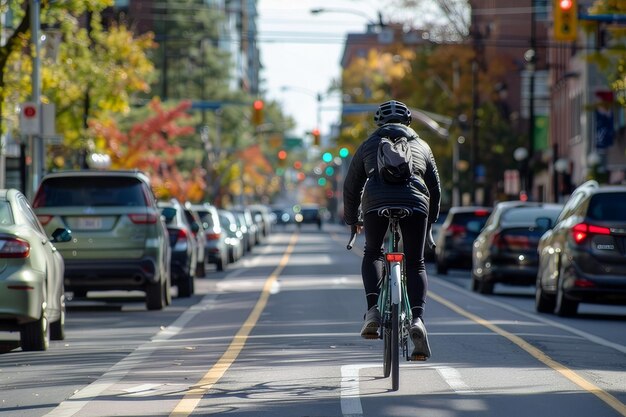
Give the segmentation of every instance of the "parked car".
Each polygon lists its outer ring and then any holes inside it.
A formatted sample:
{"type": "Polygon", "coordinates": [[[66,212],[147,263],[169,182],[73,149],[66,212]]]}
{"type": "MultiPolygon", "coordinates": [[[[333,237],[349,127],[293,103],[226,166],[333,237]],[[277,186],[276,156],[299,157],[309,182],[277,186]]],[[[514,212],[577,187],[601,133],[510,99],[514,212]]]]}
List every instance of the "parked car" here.
{"type": "Polygon", "coordinates": [[[206,229],[205,229],[202,221],[197,213],[189,208],[190,203],[186,203],[184,209],[184,213],[187,220],[191,227],[192,233],[195,239],[196,243],[197,254],[196,258],[197,260],[195,277],[206,277],[206,265],[207,267],[209,257],[206,245],[206,229]]]}
{"type": "Polygon", "coordinates": [[[554,227],[543,235],[539,243],[539,268],[536,284],[536,309],[540,312],[554,312],[562,316],[571,316],[576,314],[580,303],[611,304],[626,305],[626,257],[625,253],[626,231],[626,186],[600,186],[596,181],[588,181],[574,190],[556,221],[554,227]]]}
{"type": "Polygon", "coordinates": [[[500,283],[512,285],[534,285],[536,280],[538,267],[538,255],[537,251],[539,240],[544,233],[553,225],[563,206],[564,205],[538,202],[507,201],[498,203],[478,236],[473,242],[472,271],[472,289],[483,294],[492,294],[496,283],[500,283]]]}
{"type": "Polygon", "coordinates": [[[266,205],[260,204],[253,204],[248,207],[258,228],[262,239],[270,235],[271,231],[271,222],[270,209],[266,205]]]}
{"type": "MultiPolygon", "coordinates": [[[[433,239],[436,243],[437,241],[440,229],[445,220],[447,215],[447,211],[440,211],[437,221],[433,223],[431,227],[433,239]]],[[[436,260],[435,248],[431,248],[427,243],[424,249],[424,256],[425,260],[431,262],[436,260]]]]}
{"type": "Polygon", "coordinates": [[[316,204],[308,204],[304,205],[298,205],[293,208],[295,221],[299,228],[303,224],[312,224],[317,225],[318,229],[322,229],[322,210],[320,206],[316,204]]]}
{"type": "Polygon", "coordinates": [[[226,239],[225,239],[228,249],[228,253],[229,263],[233,263],[236,262],[244,256],[244,245],[243,241],[244,237],[242,233],[238,228],[237,221],[234,214],[227,210],[222,209],[218,209],[218,214],[222,229],[226,234],[226,239]]]}
{"type": "Polygon", "coordinates": [[[85,297],[90,290],[140,290],[146,292],[146,307],[151,310],[161,309],[171,302],[170,287],[170,250],[167,230],[162,220],[147,176],[139,171],[108,171],[87,170],[50,173],[43,178],[35,195],[33,209],[49,235],[58,228],[66,228],[72,231],[73,240],[58,248],[65,261],[65,289],[73,292],[75,297],[85,297]]]}
{"type": "Polygon", "coordinates": [[[158,201],[158,206],[161,210],[168,232],[171,251],[171,268],[172,284],[178,286],[178,297],[189,297],[194,294],[195,289],[195,285],[194,281],[196,274],[198,260],[198,245],[191,224],[188,222],[183,205],[176,199],[172,199],[168,201],[158,201]]]}
{"type": "Polygon", "coordinates": [[[39,351],[47,349],[49,340],[63,340],[65,336],[65,293],[63,280],[64,270],[64,260],[53,244],[71,241],[71,232],[61,227],[48,235],[38,220],[25,196],[17,189],[1,189],[0,194],[0,289],[0,331],[19,331],[21,348],[25,351],[39,351]]]}
{"type": "Polygon", "coordinates": [[[247,251],[251,251],[253,247],[259,243],[259,234],[257,225],[254,222],[250,210],[246,208],[241,207],[237,207],[230,210],[238,217],[238,221],[240,224],[240,229],[246,238],[247,236],[246,249],[247,251]]]}
{"type": "Polygon", "coordinates": [[[472,206],[464,206],[462,207],[452,207],[449,211],[441,227],[436,244],[435,252],[436,256],[436,270],[438,274],[447,274],[449,268],[471,268],[472,260],[472,250],[473,242],[480,232],[492,211],[492,207],[472,206]]]}
{"type": "Polygon", "coordinates": [[[202,204],[192,204],[188,206],[189,208],[197,213],[202,222],[202,225],[205,230],[205,242],[207,251],[208,261],[211,264],[215,264],[217,271],[223,271],[226,267],[228,263],[228,248],[226,242],[226,233],[222,228],[219,219],[217,208],[208,203],[202,204]]]}

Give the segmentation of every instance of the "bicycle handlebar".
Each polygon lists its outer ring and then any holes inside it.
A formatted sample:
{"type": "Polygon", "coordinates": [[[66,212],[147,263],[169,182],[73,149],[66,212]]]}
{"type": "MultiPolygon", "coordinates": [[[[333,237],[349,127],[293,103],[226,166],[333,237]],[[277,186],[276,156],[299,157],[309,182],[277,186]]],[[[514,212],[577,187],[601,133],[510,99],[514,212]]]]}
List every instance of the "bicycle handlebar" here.
{"type": "Polygon", "coordinates": [[[346,248],[348,249],[346,250],[351,250],[355,242],[357,234],[355,231],[352,231],[351,234],[349,241],[346,248]]]}

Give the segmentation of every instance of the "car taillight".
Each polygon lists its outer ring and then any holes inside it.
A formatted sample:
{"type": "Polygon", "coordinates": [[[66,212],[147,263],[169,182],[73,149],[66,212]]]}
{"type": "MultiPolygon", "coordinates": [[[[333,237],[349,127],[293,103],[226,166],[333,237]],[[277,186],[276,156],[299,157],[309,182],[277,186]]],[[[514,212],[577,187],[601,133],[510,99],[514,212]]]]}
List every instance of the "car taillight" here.
{"type": "Polygon", "coordinates": [[[52,215],[38,215],[37,217],[42,225],[45,226],[50,222],[53,217],[52,215]]]}
{"type": "Polygon", "coordinates": [[[489,215],[490,213],[488,210],[480,209],[474,211],[474,215],[480,217],[484,217],[489,215]]]}
{"type": "Polygon", "coordinates": [[[135,214],[130,214],[128,215],[131,221],[136,224],[154,224],[157,222],[157,218],[156,214],[152,213],[133,213],[135,214]]]}
{"type": "Polygon", "coordinates": [[[447,228],[446,233],[449,235],[456,236],[464,234],[466,231],[466,227],[462,225],[452,224],[447,228]]]}
{"type": "Polygon", "coordinates": [[[221,233],[206,233],[206,239],[209,240],[219,240],[221,235],[221,233]]]}
{"type": "Polygon", "coordinates": [[[25,258],[29,256],[30,250],[30,246],[28,242],[24,240],[17,238],[8,237],[0,238],[0,258],[25,258]]]}
{"type": "Polygon", "coordinates": [[[494,236],[492,244],[495,247],[499,249],[507,249],[518,250],[529,249],[533,246],[531,244],[531,240],[528,236],[522,235],[510,235],[497,233],[494,236]]]}
{"type": "Polygon", "coordinates": [[[594,234],[599,235],[610,235],[610,229],[606,227],[592,225],[584,223],[579,223],[572,228],[572,236],[576,244],[580,244],[584,242],[587,237],[594,234]]]}
{"type": "Polygon", "coordinates": [[[177,235],[177,241],[184,240],[186,241],[187,239],[187,232],[183,229],[179,229],[177,235]]]}

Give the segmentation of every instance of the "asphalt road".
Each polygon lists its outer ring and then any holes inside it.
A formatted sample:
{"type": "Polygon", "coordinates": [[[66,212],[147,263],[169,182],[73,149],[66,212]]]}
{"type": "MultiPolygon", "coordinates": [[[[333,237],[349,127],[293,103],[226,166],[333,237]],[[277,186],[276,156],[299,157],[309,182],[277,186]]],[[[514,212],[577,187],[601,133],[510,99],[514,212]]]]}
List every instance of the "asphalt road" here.
{"type": "Polygon", "coordinates": [[[497,287],[495,296],[480,296],[469,291],[469,271],[455,270],[439,278],[430,267],[429,298],[425,316],[433,357],[424,363],[402,362],[399,391],[391,391],[391,379],[382,377],[382,341],[365,341],[358,336],[365,308],[360,276],[360,240],[352,252],[346,251],[347,229],[327,224],[322,232],[308,225],[300,231],[278,229],[247,258],[219,273],[211,271],[206,278],[196,280],[196,295],[189,299],[174,299],[173,305],[162,311],[146,311],[142,299],[127,295],[69,302],[65,341],[53,342],[47,352],[21,352],[13,335],[0,332],[0,415],[9,417],[190,416],[354,417],[369,416],[418,416],[437,417],[474,416],[593,417],[626,416],[626,307],[582,306],[577,319],[535,314],[532,288],[497,287]]]}

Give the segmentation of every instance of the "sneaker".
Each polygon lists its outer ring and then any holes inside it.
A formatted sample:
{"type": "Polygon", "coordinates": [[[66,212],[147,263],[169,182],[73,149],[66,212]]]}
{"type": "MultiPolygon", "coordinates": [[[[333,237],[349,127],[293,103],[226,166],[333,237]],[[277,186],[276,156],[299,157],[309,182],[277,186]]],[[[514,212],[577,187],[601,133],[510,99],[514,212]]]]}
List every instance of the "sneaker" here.
{"type": "Polygon", "coordinates": [[[381,316],[377,306],[372,306],[367,312],[364,317],[364,322],[363,326],[361,330],[361,337],[368,339],[379,339],[379,330],[381,322],[381,316]]]}
{"type": "Polygon", "coordinates": [[[431,355],[431,353],[428,341],[426,329],[422,319],[418,317],[412,322],[409,334],[414,344],[414,348],[409,359],[415,361],[426,361],[431,355]]]}

